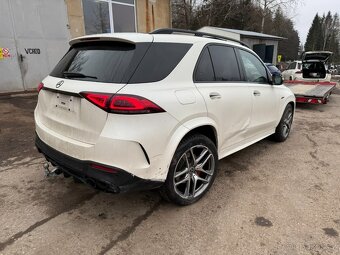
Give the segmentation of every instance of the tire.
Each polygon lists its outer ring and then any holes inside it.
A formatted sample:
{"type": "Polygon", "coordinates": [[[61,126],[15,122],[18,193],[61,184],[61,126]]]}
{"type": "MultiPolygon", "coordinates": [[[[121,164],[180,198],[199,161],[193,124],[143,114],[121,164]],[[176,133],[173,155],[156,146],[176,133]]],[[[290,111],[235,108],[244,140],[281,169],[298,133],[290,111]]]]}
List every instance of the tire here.
{"type": "Polygon", "coordinates": [[[188,205],[194,203],[204,196],[205,194],[210,188],[213,183],[217,173],[218,157],[216,147],[212,141],[204,135],[196,134],[183,140],[179,145],[174,155],[170,165],[168,175],[166,181],[160,189],[160,193],[165,200],[181,205],[188,205]]]}
{"type": "Polygon", "coordinates": [[[274,140],[278,142],[284,142],[288,137],[290,133],[293,120],[293,108],[291,104],[288,104],[285,109],[281,119],[277,127],[276,128],[275,132],[273,135],[274,140]]]}

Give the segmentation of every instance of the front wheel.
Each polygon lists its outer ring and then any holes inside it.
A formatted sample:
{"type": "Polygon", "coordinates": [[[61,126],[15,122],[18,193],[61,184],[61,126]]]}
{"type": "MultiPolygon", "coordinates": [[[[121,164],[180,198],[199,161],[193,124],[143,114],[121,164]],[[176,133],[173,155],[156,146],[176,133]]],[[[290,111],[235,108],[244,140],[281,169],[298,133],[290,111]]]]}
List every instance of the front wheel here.
{"type": "Polygon", "coordinates": [[[288,104],[286,107],[282,117],[279,123],[273,136],[274,140],[278,142],[282,142],[286,140],[288,137],[290,133],[292,125],[293,119],[293,108],[291,104],[288,104]]]}
{"type": "Polygon", "coordinates": [[[161,193],[162,197],[169,201],[173,202],[180,205],[189,205],[199,200],[208,191],[215,179],[217,171],[217,164],[218,160],[216,147],[210,139],[202,135],[198,134],[189,137],[183,140],[178,147],[172,160],[170,166],[167,178],[164,184],[161,188],[161,193]]]}

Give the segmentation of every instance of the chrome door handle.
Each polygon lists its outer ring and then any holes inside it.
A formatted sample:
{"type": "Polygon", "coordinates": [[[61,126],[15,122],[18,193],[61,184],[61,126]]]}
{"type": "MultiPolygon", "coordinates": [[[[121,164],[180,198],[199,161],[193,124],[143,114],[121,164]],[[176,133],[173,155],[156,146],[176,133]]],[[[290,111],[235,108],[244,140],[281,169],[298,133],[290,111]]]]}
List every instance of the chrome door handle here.
{"type": "Polygon", "coordinates": [[[211,92],[209,95],[211,99],[220,99],[221,97],[221,95],[219,93],[215,92],[211,92]]]}
{"type": "Polygon", "coordinates": [[[261,95],[260,91],[256,90],[253,92],[254,97],[255,96],[260,96],[261,95]]]}

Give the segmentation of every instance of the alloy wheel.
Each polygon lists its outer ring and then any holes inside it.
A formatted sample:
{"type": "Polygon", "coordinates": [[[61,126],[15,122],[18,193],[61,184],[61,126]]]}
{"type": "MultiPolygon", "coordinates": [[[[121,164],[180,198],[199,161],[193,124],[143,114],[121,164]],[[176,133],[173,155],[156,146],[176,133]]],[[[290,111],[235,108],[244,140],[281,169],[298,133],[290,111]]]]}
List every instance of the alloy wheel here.
{"type": "Polygon", "coordinates": [[[288,111],[286,116],[283,122],[283,133],[284,137],[287,137],[288,136],[290,132],[293,119],[293,114],[291,110],[289,111],[288,111]]]}
{"type": "Polygon", "coordinates": [[[198,196],[207,189],[214,173],[215,169],[215,160],[214,156],[210,150],[206,146],[202,145],[196,145],[187,150],[180,158],[176,166],[173,179],[174,188],[176,193],[183,198],[187,199],[194,198],[198,196]]]}

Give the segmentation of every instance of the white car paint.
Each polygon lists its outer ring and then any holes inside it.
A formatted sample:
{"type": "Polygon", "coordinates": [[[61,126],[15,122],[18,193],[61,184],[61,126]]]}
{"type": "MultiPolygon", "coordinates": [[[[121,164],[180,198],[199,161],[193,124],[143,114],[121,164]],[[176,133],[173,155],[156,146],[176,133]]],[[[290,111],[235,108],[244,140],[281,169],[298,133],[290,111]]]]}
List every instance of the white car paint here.
{"type": "Polygon", "coordinates": [[[292,61],[294,62],[290,63],[286,70],[282,72],[282,76],[284,80],[294,80],[301,79],[302,77],[302,61],[292,61]]]}
{"type": "Polygon", "coordinates": [[[274,133],[284,111],[288,103],[295,103],[295,98],[292,92],[283,85],[258,84],[246,83],[194,83],[193,76],[196,63],[204,47],[209,43],[218,43],[237,47],[253,52],[247,48],[236,43],[206,38],[183,35],[163,35],[127,34],[123,33],[87,36],[71,40],[72,44],[88,39],[136,42],[173,42],[192,43],[193,45],[171,73],[162,81],[139,84],[109,84],[105,83],[64,79],[48,76],[43,81],[45,89],[40,91],[35,112],[36,132],[41,140],[56,150],[77,159],[92,161],[120,168],[134,175],[144,179],[162,181],[166,179],[170,163],[178,145],[185,135],[195,128],[207,125],[215,129],[217,136],[217,147],[219,160],[224,157],[252,144],[274,133]],[[83,91],[139,95],[152,101],[164,109],[164,113],[135,115],[113,114],[107,113],[83,98],[72,98],[72,110],[57,108],[59,97],[64,91],[78,94],[83,91]],[[147,162],[140,146],[141,144],[150,158],[150,163],[147,162]],[[210,93],[217,93],[221,96],[215,100],[210,99],[210,93]],[[61,88],[56,88],[56,84],[61,80],[65,81],[61,88]],[[258,91],[260,95],[253,94],[258,91]]]}

